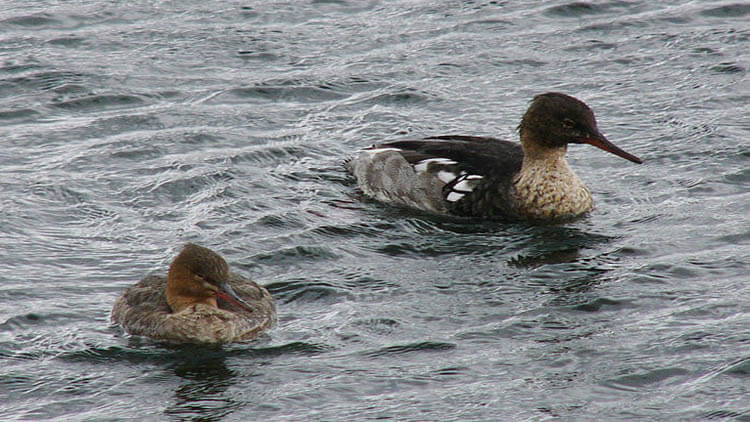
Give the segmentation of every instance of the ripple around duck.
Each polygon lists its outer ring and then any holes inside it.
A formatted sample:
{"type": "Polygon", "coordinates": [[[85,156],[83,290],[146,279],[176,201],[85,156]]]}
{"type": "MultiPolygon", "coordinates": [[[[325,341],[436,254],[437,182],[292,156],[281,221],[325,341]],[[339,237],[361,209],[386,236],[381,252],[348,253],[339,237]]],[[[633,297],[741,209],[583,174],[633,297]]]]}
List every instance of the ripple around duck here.
{"type": "Polygon", "coordinates": [[[572,2],[566,4],[550,7],[546,9],[545,14],[553,16],[564,17],[580,17],[605,13],[610,9],[610,6],[606,4],[597,4],[586,2],[572,2]]]}
{"type": "Polygon", "coordinates": [[[635,374],[631,374],[613,378],[604,382],[603,385],[615,389],[634,392],[641,391],[647,388],[651,388],[655,384],[664,384],[670,382],[677,383],[690,374],[690,371],[682,368],[665,368],[663,369],[656,369],[635,374]]]}
{"type": "Polygon", "coordinates": [[[721,236],[716,238],[715,240],[721,243],[728,244],[734,244],[739,245],[746,244],[750,243],[750,230],[746,230],[745,232],[727,235],[721,236]]]}
{"type": "Polygon", "coordinates": [[[264,346],[262,340],[251,343],[237,343],[226,345],[219,345],[175,344],[155,341],[144,337],[131,336],[128,340],[128,347],[116,346],[105,347],[91,346],[84,349],[65,352],[56,356],[59,360],[74,362],[108,362],[117,363],[128,362],[132,364],[149,363],[156,363],[166,365],[181,365],[190,364],[198,367],[204,362],[224,362],[227,358],[238,357],[256,357],[277,356],[293,354],[298,355],[313,355],[329,351],[330,347],[320,344],[296,341],[276,346],[264,346]]]}
{"type": "Polygon", "coordinates": [[[264,140],[265,144],[248,146],[241,149],[230,158],[234,164],[247,163],[255,164],[260,167],[265,167],[288,161],[305,158],[310,154],[311,150],[310,146],[301,145],[299,139],[295,136],[290,136],[272,140],[264,140]]]}
{"type": "Polygon", "coordinates": [[[309,302],[317,302],[321,301],[328,302],[336,302],[343,296],[349,296],[350,293],[333,285],[326,281],[317,281],[306,278],[297,280],[273,282],[265,285],[265,286],[276,300],[283,303],[298,302],[304,303],[309,302]]]}
{"type": "Polygon", "coordinates": [[[165,129],[165,125],[159,116],[152,114],[135,114],[124,114],[99,118],[87,124],[84,134],[105,137],[105,141],[91,145],[92,150],[103,150],[107,154],[117,154],[123,150],[136,151],[139,147],[145,150],[165,148],[163,140],[149,136],[142,136],[142,132],[156,131],[165,129]],[[119,138],[122,134],[137,132],[131,137],[119,138]]]}
{"type": "Polygon", "coordinates": [[[67,186],[49,181],[40,182],[33,183],[29,188],[30,192],[35,196],[51,202],[61,202],[70,205],[78,205],[87,202],[90,198],[88,193],[82,190],[77,189],[71,186],[67,186]]]}
{"type": "Polygon", "coordinates": [[[373,335],[386,336],[393,333],[395,331],[400,328],[401,324],[397,321],[393,319],[383,318],[371,318],[369,319],[364,319],[352,321],[351,325],[373,335]]]}
{"type": "Polygon", "coordinates": [[[357,273],[352,273],[348,271],[344,271],[344,274],[340,275],[344,278],[344,286],[353,292],[359,294],[367,292],[377,292],[388,291],[392,289],[396,289],[400,287],[398,283],[375,277],[364,275],[357,273]]]}
{"type": "Polygon", "coordinates": [[[527,254],[523,254],[512,257],[508,260],[508,265],[512,267],[521,268],[532,269],[541,267],[545,265],[567,263],[572,263],[578,261],[580,257],[580,250],[577,248],[571,248],[569,249],[555,250],[543,253],[527,254]]]}
{"type": "Polygon", "coordinates": [[[8,319],[4,322],[0,324],[0,332],[4,331],[9,332],[19,331],[24,329],[29,326],[38,325],[42,319],[41,315],[34,313],[26,313],[28,314],[14,316],[8,319]]]}
{"type": "Polygon", "coordinates": [[[253,259],[264,265],[273,266],[293,263],[297,264],[302,261],[332,261],[340,257],[332,248],[324,246],[312,246],[296,245],[298,246],[286,247],[259,254],[253,257],[253,259]]]}
{"type": "MultiPolygon", "coordinates": [[[[60,95],[72,92],[81,92],[85,91],[82,87],[91,76],[82,73],[67,71],[55,71],[47,70],[39,72],[39,67],[30,65],[28,66],[19,66],[12,70],[13,74],[20,73],[27,73],[20,76],[15,76],[11,78],[4,79],[0,79],[0,89],[7,95],[14,93],[20,94],[32,91],[49,91],[60,95]],[[35,72],[28,72],[33,69],[35,72]]],[[[4,70],[8,70],[7,66],[4,70]]]]}
{"type": "Polygon", "coordinates": [[[590,312],[598,312],[604,310],[613,310],[620,309],[625,307],[629,307],[630,303],[626,301],[621,301],[605,298],[597,298],[588,302],[574,306],[571,308],[577,311],[590,312]]]}
{"type": "Polygon", "coordinates": [[[255,87],[243,88],[236,88],[225,91],[217,95],[206,101],[207,103],[218,104],[226,104],[245,103],[249,101],[266,102],[311,103],[319,103],[337,100],[347,97],[344,94],[338,93],[321,86],[284,86],[260,85],[255,87]]]}
{"type": "Polygon", "coordinates": [[[331,351],[331,347],[326,345],[306,342],[296,341],[276,346],[255,348],[254,347],[253,353],[260,356],[279,356],[291,354],[310,356],[331,351]]]}
{"type": "Polygon", "coordinates": [[[413,343],[402,345],[398,345],[390,346],[373,351],[363,352],[362,354],[367,357],[373,358],[380,357],[384,357],[414,353],[425,352],[439,352],[456,349],[456,345],[452,343],[428,341],[423,342],[413,343]]]}
{"type": "Polygon", "coordinates": [[[38,119],[37,118],[42,115],[35,110],[28,108],[23,109],[7,110],[0,110],[0,120],[6,124],[23,123],[38,119]]]}
{"type": "Polygon", "coordinates": [[[710,69],[715,72],[720,73],[734,74],[735,73],[745,73],[746,69],[742,66],[734,62],[724,62],[716,65],[711,66],[710,69]]]}
{"type": "Polygon", "coordinates": [[[721,370],[721,373],[737,377],[746,379],[750,379],[750,357],[746,357],[732,363],[725,368],[721,370]]]}
{"type": "Polygon", "coordinates": [[[353,104],[357,104],[359,109],[363,106],[381,105],[386,106],[413,106],[419,104],[426,104],[435,100],[435,96],[429,93],[412,88],[390,88],[388,89],[383,89],[373,92],[368,95],[355,99],[349,106],[353,104]]]}
{"type": "Polygon", "coordinates": [[[96,95],[50,104],[54,107],[75,112],[99,112],[107,110],[113,110],[133,108],[143,105],[146,102],[141,98],[133,95],[117,94],[106,94],[102,95],[96,95]]]}
{"type": "Polygon", "coordinates": [[[614,50],[618,48],[618,45],[615,43],[611,43],[605,42],[598,40],[587,40],[585,43],[571,46],[564,48],[564,50],[573,52],[584,51],[589,52],[592,50],[614,50]]]}
{"type": "Polygon", "coordinates": [[[237,176],[231,171],[218,167],[212,168],[201,166],[191,167],[185,163],[179,170],[150,169],[157,177],[149,175],[143,177],[143,183],[127,188],[131,193],[129,197],[142,201],[150,202],[158,198],[166,198],[169,203],[179,203],[190,199],[195,195],[229,195],[224,192],[229,184],[237,176]]]}
{"type": "Polygon", "coordinates": [[[71,48],[78,47],[85,43],[87,39],[73,36],[63,36],[65,37],[60,37],[52,39],[47,41],[48,44],[58,46],[66,47],[71,48]]]}
{"type": "Polygon", "coordinates": [[[717,410],[700,412],[700,420],[734,420],[742,422],[746,422],[750,420],[749,412],[744,410],[738,409],[736,411],[723,409],[717,410]]]}
{"type": "Polygon", "coordinates": [[[48,14],[35,14],[37,15],[19,16],[10,18],[0,21],[0,27],[7,25],[21,27],[38,29],[47,28],[52,28],[60,26],[62,22],[48,14]]]}
{"type": "Polygon", "coordinates": [[[705,9],[700,12],[701,15],[710,17],[731,18],[740,18],[750,14],[750,4],[744,3],[737,3],[733,4],[710,8],[705,9]]]}

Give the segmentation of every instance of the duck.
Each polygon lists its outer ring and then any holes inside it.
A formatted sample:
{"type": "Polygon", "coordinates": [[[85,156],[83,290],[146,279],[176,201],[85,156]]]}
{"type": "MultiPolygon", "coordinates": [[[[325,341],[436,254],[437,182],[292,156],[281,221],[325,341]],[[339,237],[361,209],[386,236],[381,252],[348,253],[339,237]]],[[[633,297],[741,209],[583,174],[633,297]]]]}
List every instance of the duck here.
{"type": "Polygon", "coordinates": [[[274,300],[266,288],[236,273],[230,271],[229,266],[222,256],[210,249],[188,242],[171,263],[167,275],[149,275],[127,289],[115,302],[111,314],[111,321],[120,326],[129,334],[174,343],[218,344],[249,341],[257,338],[276,323],[276,309],[274,300]]]}
{"type": "Polygon", "coordinates": [[[590,212],[594,207],[591,191],[569,166],[565,158],[569,144],[589,144],[640,165],[642,160],[614,145],[599,130],[593,111],[582,101],[564,93],[548,92],[534,96],[518,127],[520,143],[490,137],[457,135],[434,136],[421,139],[404,139],[377,144],[364,149],[345,162],[345,167],[354,177],[363,194],[378,201],[438,214],[506,221],[548,222],[574,218],[590,212]]]}

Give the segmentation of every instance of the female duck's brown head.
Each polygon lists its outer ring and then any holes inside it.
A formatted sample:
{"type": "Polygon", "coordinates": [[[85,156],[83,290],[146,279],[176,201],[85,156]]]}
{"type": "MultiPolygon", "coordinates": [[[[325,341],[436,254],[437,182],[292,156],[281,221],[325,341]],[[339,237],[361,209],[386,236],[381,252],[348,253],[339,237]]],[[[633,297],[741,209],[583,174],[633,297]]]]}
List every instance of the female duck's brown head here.
{"type": "Polygon", "coordinates": [[[169,267],[166,291],[167,301],[173,312],[178,312],[187,307],[199,303],[218,308],[217,298],[227,301],[248,312],[253,312],[253,308],[236,294],[229,284],[230,274],[228,265],[222,257],[211,250],[188,242],[169,267]]]}

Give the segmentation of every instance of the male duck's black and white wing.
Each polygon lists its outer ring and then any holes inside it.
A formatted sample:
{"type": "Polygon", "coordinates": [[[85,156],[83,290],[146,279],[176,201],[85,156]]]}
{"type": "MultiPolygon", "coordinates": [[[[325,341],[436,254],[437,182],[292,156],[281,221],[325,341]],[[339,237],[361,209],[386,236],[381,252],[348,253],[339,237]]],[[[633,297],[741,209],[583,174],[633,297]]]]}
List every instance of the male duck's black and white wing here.
{"type": "Polygon", "coordinates": [[[366,149],[346,164],[356,178],[363,192],[377,200],[419,208],[427,211],[465,216],[477,216],[501,218],[513,211],[509,209],[507,194],[513,176],[520,170],[523,155],[520,145],[494,138],[467,136],[440,136],[416,140],[406,140],[384,143],[366,149]]]}

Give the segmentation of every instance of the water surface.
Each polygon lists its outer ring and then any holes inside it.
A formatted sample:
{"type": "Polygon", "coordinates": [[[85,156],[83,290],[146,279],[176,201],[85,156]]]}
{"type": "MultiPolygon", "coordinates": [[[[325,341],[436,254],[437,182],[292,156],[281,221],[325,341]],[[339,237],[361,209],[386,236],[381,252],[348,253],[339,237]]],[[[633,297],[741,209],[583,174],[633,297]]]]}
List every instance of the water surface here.
{"type": "Polygon", "coordinates": [[[389,420],[749,420],[750,328],[750,228],[749,7],[741,1],[668,1],[402,2],[356,1],[254,2],[7,2],[0,10],[0,347],[0,420],[389,420]],[[645,160],[640,166],[588,146],[571,145],[568,160],[593,191],[598,208],[587,217],[565,224],[541,226],[454,220],[387,206],[363,198],[340,164],[357,149],[390,138],[447,134],[488,135],[517,140],[516,127],[532,95],[555,90],[584,99],[596,112],[601,130],[616,144],[645,160]],[[151,271],[164,271],[182,244],[190,240],[217,250],[238,270],[266,285],[278,301],[279,325],[258,342],[220,347],[170,346],[127,336],[109,323],[109,311],[119,293],[151,271]]]}

